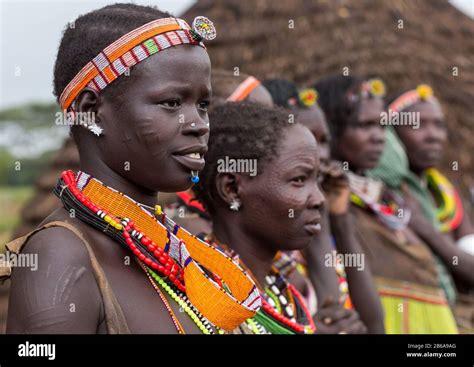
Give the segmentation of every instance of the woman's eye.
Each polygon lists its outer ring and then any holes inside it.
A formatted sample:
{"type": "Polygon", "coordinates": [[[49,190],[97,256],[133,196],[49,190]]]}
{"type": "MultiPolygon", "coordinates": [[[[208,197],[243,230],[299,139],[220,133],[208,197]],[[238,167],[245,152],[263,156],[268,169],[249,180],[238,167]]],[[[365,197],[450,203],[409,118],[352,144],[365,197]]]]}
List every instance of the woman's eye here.
{"type": "Polygon", "coordinates": [[[208,107],[209,107],[210,103],[209,101],[203,101],[198,104],[199,108],[205,111],[207,111],[208,107]]]}
{"type": "Polygon", "coordinates": [[[166,108],[173,109],[179,108],[180,106],[180,101],[178,100],[169,100],[161,102],[158,104],[162,105],[166,108]]]}
{"type": "Polygon", "coordinates": [[[357,123],[357,127],[367,129],[370,128],[380,125],[378,121],[361,121],[357,123]]]}
{"type": "Polygon", "coordinates": [[[292,182],[300,185],[304,183],[306,181],[306,177],[304,176],[299,176],[294,178],[293,177],[292,182]]]}

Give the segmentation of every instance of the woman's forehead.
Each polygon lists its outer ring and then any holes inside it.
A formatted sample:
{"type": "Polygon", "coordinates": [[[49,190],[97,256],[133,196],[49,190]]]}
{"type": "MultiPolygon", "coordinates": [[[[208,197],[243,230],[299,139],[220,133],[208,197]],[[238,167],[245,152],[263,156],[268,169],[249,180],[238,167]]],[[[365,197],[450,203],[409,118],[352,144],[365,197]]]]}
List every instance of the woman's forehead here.
{"type": "Polygon", "coordinates": [[[317,152],[317,142],[310,130],[301,124],[298,124],[291,127],[284,132],[283,133],[277,150],[278,152],[278,156],[283,160],[291,159],[293,157],[298,157],[298,159],[302,158],[306,156],[310,157],[314,157],[315,152],[317,152]]]}
{"type": "Polygon", "coordinates": [[[134,75],[142,82],[150,82],[154,85],[157,81],[163,83],[192,84],[196,82],[210,84],[210,74],[211,66],[209,57],[206,51],[200,47],[183,46],[167,49],[135,66],[134,75]]]}
{"type": "Polygon", "coordinates": [[[406,112],[420,112],[420,118],[433,119],[442,119],[444,116],[441,106],[437,100],[433,99],[434,100],[428,101],[418,102],[403,111],[406,112]]]}
{"type": "Polygon", "coordinates": [[[383,99],[379,98],[363,98],[359,109],[358,118],[359,121],[370,121],[380,119],[381,113],[384,109],[384,103],[383,99]]]}

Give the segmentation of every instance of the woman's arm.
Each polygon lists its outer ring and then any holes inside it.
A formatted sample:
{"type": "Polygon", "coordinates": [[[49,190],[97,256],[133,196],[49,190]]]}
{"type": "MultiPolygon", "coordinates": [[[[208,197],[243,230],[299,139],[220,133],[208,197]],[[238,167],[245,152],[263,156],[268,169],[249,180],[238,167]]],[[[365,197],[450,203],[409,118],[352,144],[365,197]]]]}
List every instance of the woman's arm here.
{"type": "MultiPolygon", "coordinates": [[[[345,270],[349,287],[349,291],[354,308],[358,311],[361,319],[367,327],[369,333],[384,333],[384,314],[377,291],[375,287],[370,269],[366,266],[364,260],[362,269],[358,266],[345,266],[345,270]]],[[[364,259],[365,255],[357,239],[353,230],[354,224],[349,214],[345,213],[346,214],[330,215],[331,229],[336,241],[336,246],[339,253],[355,255],[364,259]]]]}
{"type": "Polygon", "coordinates": [[[7,333],[35,334],[40,333],[46,334],[75,333],[95,334],[103,316],[103,312],[101,295],[93,273],[88,253],[81,241],[69,231],[63,228],[48,228],[32,236],[21,253],[22,256],[37,257],[37,268],[20,267],[14,268],[12,272],[8,314],[7,319],[7,333]]]}
{"type": "Polygon", "coordinates": [[[410,227],[422,240],[426,242],[433,252],[437,254],[453,275],[473,286],[474,284],[474,256],[471,255],[461,250],[451,238],[442,235],[432,224],[427,221],[423,215],[420,215],[415,212],[412,216],[410,222],[410,227]]]}
{"type": "Polygon", "coordinates": [[[329,217],[327,210],[322,209],[321,232],[313,238],[309,247],[303,252],[307,264],[308,276],[315,289],[320,306],[326,299],[339,300],[341,296],[337,276],[334,268],[325,265],[325,257],[330,254],[335,250],[331,243],[331,239],[329,217]]]}

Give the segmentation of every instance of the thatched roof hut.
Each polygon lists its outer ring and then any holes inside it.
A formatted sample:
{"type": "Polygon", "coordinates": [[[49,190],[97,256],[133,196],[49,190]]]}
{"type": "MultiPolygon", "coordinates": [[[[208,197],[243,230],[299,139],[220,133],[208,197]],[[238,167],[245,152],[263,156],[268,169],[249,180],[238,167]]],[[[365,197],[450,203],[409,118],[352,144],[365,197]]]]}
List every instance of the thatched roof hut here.
{"type": "MultiPolygon", "coordinates": [[[[201,0],[190,8],[183,17],[188,20],[202,14],[213,20],[218,31],[218,39],[207,43],[213,66],[230,70],[238,67],[242,72],[254,75],[259,78],[282,77],[292,79],[302,84],[310,84],[325,74],[342,72],[344,67],[349,67],[349,72],[365,75],[378,75],[384,79],[390,92],[408,89],[420,82],[426,82],[432,85],[445,106],[450,132],[450,145],[445,160],[446,173],[465,189],[474,186],[474,120],[472,109],[474,98],[474,21],[445,1],[415,0],[398,0],[388,1],[364,0],[355,1],[305,0],[278,1],[266,0],[249,1],[235,0],[201,0]],[[459,171],[451,170],[453,160],[459,162],[459,171]],[[457,68],[457,75],[453,75],[453,68],[457,68]]],[[[50,170],[37,181],[37,193],[23,213],[23,222],[14,235],[19,235],[31,229],[59,205],[59,201],[50,192],[62,169],[78,167],[78,155],[73,143],[68,140],[53,160],[50,170]]]]}

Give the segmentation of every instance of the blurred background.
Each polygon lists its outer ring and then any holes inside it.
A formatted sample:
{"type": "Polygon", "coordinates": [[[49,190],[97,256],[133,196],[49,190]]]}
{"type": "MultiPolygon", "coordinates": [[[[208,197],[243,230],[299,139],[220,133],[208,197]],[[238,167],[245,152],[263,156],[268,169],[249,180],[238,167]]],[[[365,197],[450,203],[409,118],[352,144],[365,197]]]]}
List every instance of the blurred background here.
{"type": "MultiPolygon", "coordinates": [[[[217,40],[207,43],[213,67],[232,70],[236,68],[259,79],[279,77],[292,79],[304,86],[329,73],[340,73],[346,66],[351,73],[380,76],[387,84],[389,94],[410,89],[422,82],[430,84],[442,102],[449,126],[450,144],[445,160],[446,174],[459,184],[468,207],[472,205],[474,194],[474,0],[281,0],[188,0],[130,1],[144,5],[153,5],[191,22],[196,15],[205,15],[214,22],[218,33],[217,40]],[[451,170],[453,161],[458,162],[459,170],[451,170]]],[[[78,168],[78,156],[74,145],[68,138],[68,127],[55,125],[55,114],[59,110],[52,94],[53,68],[57,50],[63,29],[79,15],[117,1],[18,1],[0,0],[0,252],[10,239],[28,232],[60,204],[50,191],[62,170],[78,168]]],[[[4,329],[8,282],[0,286],[0,332],[4,329]]]]}

